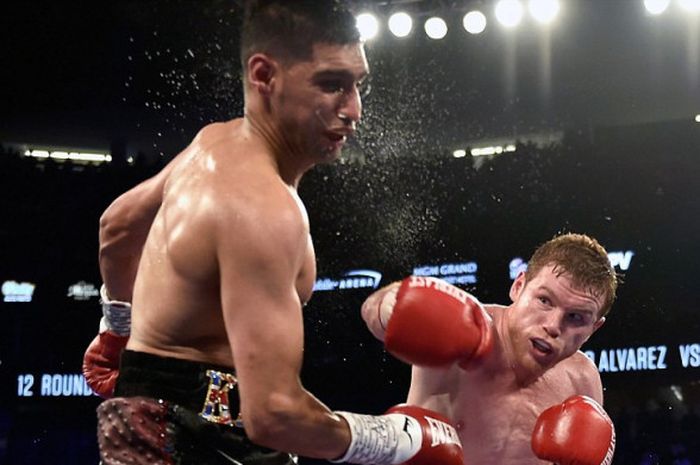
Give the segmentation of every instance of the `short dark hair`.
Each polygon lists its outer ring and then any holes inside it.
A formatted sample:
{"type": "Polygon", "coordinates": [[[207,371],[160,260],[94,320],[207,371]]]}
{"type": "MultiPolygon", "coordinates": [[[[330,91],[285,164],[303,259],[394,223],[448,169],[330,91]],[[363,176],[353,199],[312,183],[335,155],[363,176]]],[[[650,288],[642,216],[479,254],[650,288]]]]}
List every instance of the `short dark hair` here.
{"type": "Polygon", "coordinates": [[[554,271],[557,275],[565,273],[571,277],[573,285],[578,288],[603,297],[603,303],[601,317],[608,313],[615,299],[619,279],[610,262],[606,251],[602,245],[595,239],[583,234],[568,233],[558,236],[543,244],[536,250],[529,262],[525,276],[527,281],[533,279],[543,267],[554,265],[554,271]]]}
{"type": "Polygon", "coordinates": [[[268,54],[281,61],[302,61],[311,59],[314,43],[324,43],[342,45],[360,42],[360,35],[354,15],[342,0],[248,0],[246,4],[241,36],[241,58],[243,69],[247,69],[247,60],[255,53],[261,52],[268,54]]]}

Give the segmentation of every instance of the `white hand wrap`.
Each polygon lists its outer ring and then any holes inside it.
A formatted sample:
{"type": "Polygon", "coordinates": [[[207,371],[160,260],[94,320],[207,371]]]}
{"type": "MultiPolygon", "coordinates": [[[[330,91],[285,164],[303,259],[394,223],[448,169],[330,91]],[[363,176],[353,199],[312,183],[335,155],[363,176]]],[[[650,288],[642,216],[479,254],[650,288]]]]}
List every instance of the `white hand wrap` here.
{"type": "Polygon", "coordinates": [[[378,319],[382,329],[383,329],[385,332],[390,318],[392,314],[397,301],[397,296],[400,286],[397,285],[391,289],[383,296],[378,305],[378,319]]]}
{"type": "Polygon", "coordinates": [[[103,316],[100,321],[99,333],[109,330],[109,331],[120,336],[129,336],[131,325],[131,304],[127,302],[115,301],[109,300],[104,283],[100,289],[100,294],[103,316]]]}
{"type": "Polygon", "coordinates": [[[362,415],[346,412],[334,412],[346,420],[350,428],[351,434],[351,442],[345,454],[340,458],[330,462],[346,462],[370,465],[392,465],[401,463],[410,459],[420,450],[422,442],[422,431],[417,419],[401,414],[391,414],[379,416],[362,415]]]}

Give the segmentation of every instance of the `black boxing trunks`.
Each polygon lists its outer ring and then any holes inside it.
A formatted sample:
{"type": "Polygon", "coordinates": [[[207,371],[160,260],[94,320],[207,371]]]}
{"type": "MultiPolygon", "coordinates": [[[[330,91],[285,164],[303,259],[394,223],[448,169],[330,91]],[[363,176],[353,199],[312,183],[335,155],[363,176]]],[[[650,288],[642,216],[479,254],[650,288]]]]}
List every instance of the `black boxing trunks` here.
{"type": "Polygon", "coordinates": [[[239,409],[238,393],[233,369],[139,352],[125,350],[122,354],[119,377],[116,384],[114,397],[101,403],[97,410],[98,424],[98,440],[102,465],[144,465],[149,464],[182,465],[295,465],[296,456],[266,448],[253,444],[246,435],[238,415],[239,409]]]}

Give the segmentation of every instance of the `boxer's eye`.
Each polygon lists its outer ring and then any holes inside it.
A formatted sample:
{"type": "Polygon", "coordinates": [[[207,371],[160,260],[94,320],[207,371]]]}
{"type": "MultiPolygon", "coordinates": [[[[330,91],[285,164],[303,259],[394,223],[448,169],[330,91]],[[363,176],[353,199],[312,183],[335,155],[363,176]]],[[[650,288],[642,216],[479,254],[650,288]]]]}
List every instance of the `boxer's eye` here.
{"type": "Polygon", "coordinates": [[[335,79],[330,79],[328,80],[321,80],[318,84],[322,91],[326,93],[345,93],[345,86],[343,82],[339,80],[335,79]]]}
{"type": "Polygon", "coordinates": [[[567,315],[568,320],[574,324],[579,326],[584,325],[588,322],[588,320],[587,316],[581,313],[576,312],[572,312],[567,315]]]}

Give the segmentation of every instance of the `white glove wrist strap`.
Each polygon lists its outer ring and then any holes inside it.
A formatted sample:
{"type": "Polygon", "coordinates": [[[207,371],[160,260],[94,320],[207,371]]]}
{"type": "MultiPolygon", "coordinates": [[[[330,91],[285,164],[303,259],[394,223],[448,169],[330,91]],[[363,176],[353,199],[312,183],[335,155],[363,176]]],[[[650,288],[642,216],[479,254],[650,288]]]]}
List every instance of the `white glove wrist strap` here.
{"type": "Polygon", "coordinates": [[[346,420],[350,428],[351,434],[351,442],[345,454],[340,458],[330,462],[346,462],[362,464],[385,465],[391,465],[405,462],[414,456],[420,449],[422,441],[421,427],[416,419],[402,414],[392,414],[377,416],[363,415],[346,412],[334,412],[346,420]]]}
{"type": "Polygon", "coordinates": [[[100,294],[103,316],[100,322],[100,332],[107,330],[121,336],[129,336],[131,327],[131,304],[127,302],[109,300],[104,283],[100,289],[100,294]]]}
{"type": "Polygon", "coordinates": [[[351,436],[351,442],[345,454],[340,458],[331,462],[348,462],[362,464],[388,465],[392,463],[398,443],[398,433],[394,424],[385,416],[379,416],[363,415],[346,412],[334,412],[346,420],[350,428],[351,436]]]}

